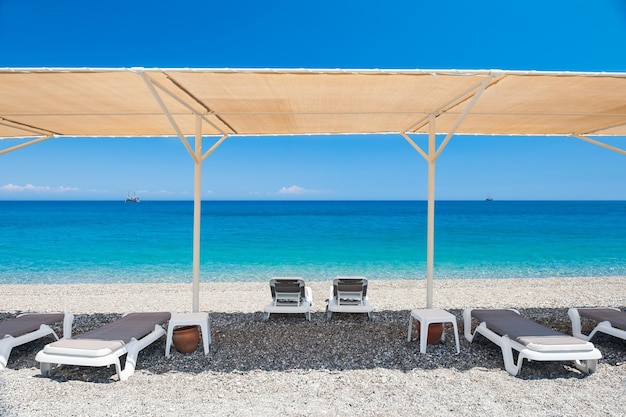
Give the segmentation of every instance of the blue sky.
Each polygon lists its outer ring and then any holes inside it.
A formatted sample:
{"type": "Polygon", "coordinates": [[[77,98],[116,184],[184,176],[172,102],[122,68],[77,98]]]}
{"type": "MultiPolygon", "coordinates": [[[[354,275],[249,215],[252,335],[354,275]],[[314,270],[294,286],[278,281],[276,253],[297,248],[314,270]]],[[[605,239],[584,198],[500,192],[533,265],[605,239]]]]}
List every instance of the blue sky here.
{"type": "MultiPolygon", "coordinates": [[[[95,2],[76,1],[0,0],[0,67],[64,67],[349,68],[560,70],[573,71],[626,71],[626,0],[564,1],[529,0],[524,2],[484,1],[336,1],[189,1],[170,4],[144,0],[95,2]]],[[[399,136],[332,136],[320,137],[230,138],[204,162],[203,199],[426,199],[426,162],[399,136]]],[[[437,199],[483,199],[490,193],[496,199],[626,199],[626,156],[570,138],[454,137],[437,163],[437,199]]],[[[0,200],[27,199],[121,199],[134,190],[144,200],[192,198],[193,168],[190,157],[178,139],[56,139],[0,156],[0,200]]],[[[626,138],[614,138],[608,142],[625,149],[626,138]]],[[[1,141],[0,148],[12,146],[15,141],[1,141]]]]}

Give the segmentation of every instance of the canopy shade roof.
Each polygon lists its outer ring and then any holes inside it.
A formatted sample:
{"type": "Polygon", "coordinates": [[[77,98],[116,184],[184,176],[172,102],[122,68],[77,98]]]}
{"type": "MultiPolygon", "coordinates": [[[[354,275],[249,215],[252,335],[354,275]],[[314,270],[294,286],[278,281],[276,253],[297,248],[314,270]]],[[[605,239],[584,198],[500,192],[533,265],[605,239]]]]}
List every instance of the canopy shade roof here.
{"type": "Polygon", "coordinates": [[[48,136],[169,136],[197,134],[197,115],[202,115],[201,134],[206,135],[286,135],[352,133],[429,133],[429,115],[437,115],[436,133],[499,135],[557,135],[626,136],[626,73],[523,72],[515,71],[332,70],[208,69],[80,69],[10,68],[0,70],[0,138],[48,136]]]}

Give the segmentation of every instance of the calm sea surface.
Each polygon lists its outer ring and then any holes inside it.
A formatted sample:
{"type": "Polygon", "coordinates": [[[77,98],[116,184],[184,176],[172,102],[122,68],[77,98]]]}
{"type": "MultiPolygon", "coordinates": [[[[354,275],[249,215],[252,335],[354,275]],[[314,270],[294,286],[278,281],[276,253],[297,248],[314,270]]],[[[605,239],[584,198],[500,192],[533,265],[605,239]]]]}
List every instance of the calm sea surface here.
{"type": "MultiPolygon", "coordinates": [[[[264,281],[274,276],[300,276],[308,280],[328,280],[337,275],[364,275],[371,279],[423,279],[426,271],[426,201],[361,202],[207,201],[203,203],[201,280],[205,282],[232,281],[264,281]]],[[[191,282],[193,202],[143,201],[139,204],[119,202],[14,202],[0,201],[0,283],[101,283],[124,282],[191,282]]],[[[442,201],[436,203],[435,278],[470,278],[626,276],[626,202],[587,202],[442,201]]]]}

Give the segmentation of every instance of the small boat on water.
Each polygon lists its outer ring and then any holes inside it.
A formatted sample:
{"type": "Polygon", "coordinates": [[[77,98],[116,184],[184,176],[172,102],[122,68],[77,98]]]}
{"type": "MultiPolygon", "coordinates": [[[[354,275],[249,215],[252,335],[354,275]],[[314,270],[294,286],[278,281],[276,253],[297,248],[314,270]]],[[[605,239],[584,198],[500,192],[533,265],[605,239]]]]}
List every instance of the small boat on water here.
{"type": "Polygon", "coordinates": [[[140,201],[139,197],[135,194],[137,193],[133,193],[133,195],[131,198],[130,192],[125,200],[126,203],[132,202],[133,203],[139,203],[140,201]]]}
{"type": "Polygon", "coordinates": [[[493,201],[493,198],[490,193],[486,198],[485,201],[493,201]]]}

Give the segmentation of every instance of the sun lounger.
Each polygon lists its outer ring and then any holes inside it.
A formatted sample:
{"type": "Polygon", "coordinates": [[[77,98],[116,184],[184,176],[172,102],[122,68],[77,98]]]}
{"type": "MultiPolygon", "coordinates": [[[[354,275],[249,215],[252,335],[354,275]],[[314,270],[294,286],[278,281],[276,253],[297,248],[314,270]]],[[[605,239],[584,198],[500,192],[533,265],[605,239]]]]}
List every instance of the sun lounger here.
{"type": "Polygon", "coordinates": [[[326,311],[328,320],[332,319],[332,313],[336,312],[343,313],[366,313],[369,319],[372,320],[372,313],[373,309],[367,297],[368,280],[364,277],[340,277],[335,278],[331,287],[326,311]]]}
{"type": "Polygon", "coordinates": [[[598,332],[604,333],[626,340],[626,313],[616,308],[569,308],[568,313],[572,323],[572,332],[574,336],[586,341],[591,340],[594,335],[598,332]],[[581,318],[586,318],[598,323],[589,335],[582,334],[582,329],[581,318]]]}
{"type": "Polygon", "coordinates": [[[469,309],[464,311],[464,331],[466,339],[471,343],[476,333],[481,334],[494,343],[501,347],[506,370],[513,375],[518,375],[524,359],[539,361],[574,361],[576,368],[586,373],[595,372],[597,362],[602,356],[592,343],[555,331],[523,317],[516,310],[508,309],[469,309]],[[471,328],[473,318],[480,323],[472,334],[471,328]],[[513,355],[513,349],[519,352],[516,364],[513,355]]]}
{"type": "Polygon", "coordinates": [[[77,335],[70,339],[63,339],[47,345],[36,355],[36,360],[40,362],[40,367],[42,375],[49,375],[52,364],[84,366],[108,366],[114,364],[120,381],[125,380],[134,373],[137,361],[138,353],[143,349],[166,334],[162,325],[170,319],[171,314],[167,312],[156,312],[154,313],[130,313],[115,321],[85,333],[77,335]],[[124,370],[121,370],[120,357],[127,353],[124,370]]]}
{"type": "Polygon", "coordinates": [[[306,320],[311,321],[310,310],[312,302],[312,292],[310,287],[306,286],[304,280],[298,277],[276,277],[271,279],[269,283],[272,299],[264,308],[264,320],[267,321],[271,313],[292,314],[305,314],[306,320]]]}
{"type": "Polygon", "coordinates": [[[38,313],[36,314],[22,314],[15,318],[0,322],[0,370],[6,367],[12,349],[17,346],[30,342],[48,335],[52,335],[58,340],[58,336],[50,326],[51,325],[58,322],[63,322],[63,337],[70,338],[73,319],[73,315],[69,313],[38,313]]]}

